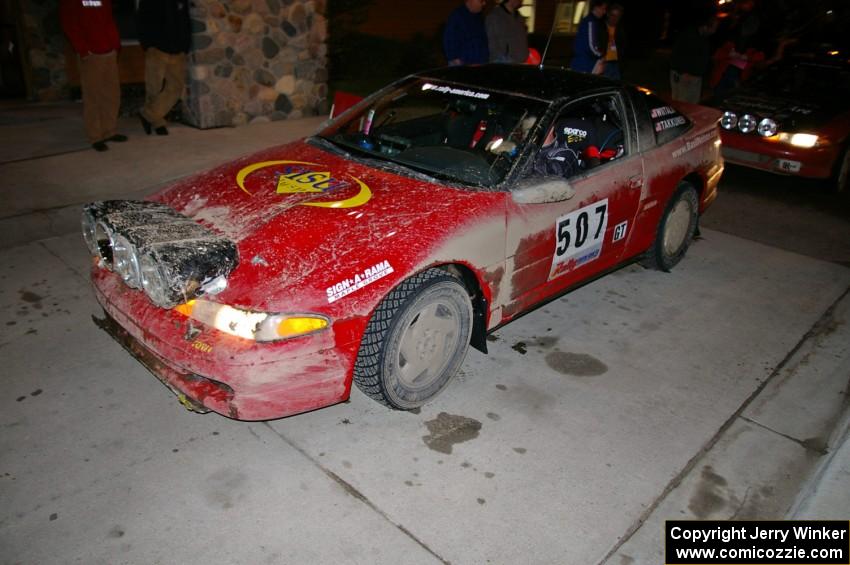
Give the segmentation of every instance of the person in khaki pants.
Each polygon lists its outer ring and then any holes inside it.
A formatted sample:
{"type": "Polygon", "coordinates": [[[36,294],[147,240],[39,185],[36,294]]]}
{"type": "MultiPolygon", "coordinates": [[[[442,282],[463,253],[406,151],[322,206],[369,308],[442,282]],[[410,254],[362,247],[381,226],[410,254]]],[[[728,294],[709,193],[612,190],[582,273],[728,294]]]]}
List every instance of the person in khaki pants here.
{"type": "Polygon", "coordinates": [[[138,23],[140,43],[145,51],[145,78],[146,96],[145,105],[138,115],[146,135],[153,131],[158,135],[168,135],[165,116],[182,96],[185,84],[186,66],[186,58],[190,44],[190,26],[188,0],[141,0],[139,4],[138,23]]]}
{"type": "Polygon", "coordinates": [[[117,53],[120,46],[120,37],[113,19],[111,0],[60,0],[60,19],[64,31],[78,57],[83,104],[83,116],[88,139],[96,151],[107,151],[106,141],[121,142],[127,141],[127,137],[116,132],[120,103],[120,86],[117,59],[117,53]]]}

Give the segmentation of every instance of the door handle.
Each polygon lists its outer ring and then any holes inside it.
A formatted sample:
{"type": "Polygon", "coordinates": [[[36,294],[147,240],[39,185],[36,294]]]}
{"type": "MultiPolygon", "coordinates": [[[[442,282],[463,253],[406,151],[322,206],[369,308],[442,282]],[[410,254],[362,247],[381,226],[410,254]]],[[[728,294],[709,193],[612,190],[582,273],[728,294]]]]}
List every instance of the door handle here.
{"type": "Polygon", "coordinates": [[[640,189],[643,185],[643,180],[642,175],[635,175],[628,178],[627,184],[628,188],[633,189],[640,189]]]}

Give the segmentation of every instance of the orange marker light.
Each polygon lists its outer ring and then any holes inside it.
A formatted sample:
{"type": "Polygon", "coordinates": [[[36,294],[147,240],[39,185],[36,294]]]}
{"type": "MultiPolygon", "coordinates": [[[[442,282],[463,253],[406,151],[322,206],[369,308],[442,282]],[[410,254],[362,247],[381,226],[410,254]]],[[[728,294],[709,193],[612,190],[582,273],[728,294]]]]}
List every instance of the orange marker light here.
{"type": "Polygon", "coordinates": [[[173,309],[183,315],[187,317],[191,317],[196,301],[197,300],[193,299],[185,303],[177,306],[173,309]]]}
{"type": "Polygon", "coordinates": [[[296,318],[287,318],[281,321],[277,327],[277,334],[281,337],[287,337],[305,334],[326,328],[328,324],[327,320],[320,318],[302,317],[296,318]]]}

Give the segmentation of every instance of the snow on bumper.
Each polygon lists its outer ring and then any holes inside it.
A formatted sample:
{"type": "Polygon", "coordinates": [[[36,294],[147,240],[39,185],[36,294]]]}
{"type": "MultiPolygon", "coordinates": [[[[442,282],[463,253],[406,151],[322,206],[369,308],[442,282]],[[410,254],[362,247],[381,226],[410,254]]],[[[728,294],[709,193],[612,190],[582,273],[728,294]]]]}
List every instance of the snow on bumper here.
{"type": "Polygon", "coordinates": [[[299,413],[330,405],[347,399],[350,392],[350,375],[357,349],[357,343],[336,344],[333,328],[317,334],[274,343],[258,343],[231,336],[212,328],[202,327],[176,312],[154,306],[141,291],[130,289],[115,274],[95,266],[91,273],[96,296],[108,317],[99,324],[191,408],[201,411],[210,410],[238,420],[266,420],[299,413]]]}

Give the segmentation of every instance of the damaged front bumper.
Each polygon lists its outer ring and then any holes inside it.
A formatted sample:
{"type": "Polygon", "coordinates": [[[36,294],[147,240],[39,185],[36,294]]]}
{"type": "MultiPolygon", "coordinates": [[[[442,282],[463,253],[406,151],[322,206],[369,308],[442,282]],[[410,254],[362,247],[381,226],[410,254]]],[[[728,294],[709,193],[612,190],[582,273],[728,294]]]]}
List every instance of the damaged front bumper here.
{"type": "Polygon", "coordinates": [[[95,321],[172,391],[185,406],[199,412],[213,411],[228,417],[241,420],[267,420],[304,412],[346,400],[350,392],[350,376],[356,354],[356,344],[337,344],[332,331],[274,343],[259,343],[229,335],[210,327],[200,327],[181,314],[154,306],[141,291],[128,288],[116,274],[94,265],[92,279],[96,297],[107,317],[95,321]]]}
{"type": "Polygon", "coordinates": [[[104,319],[92,318],[95,324],[111,336],[177,396],[179,401],[189,410],[200,413],[207,413],[212,410],[203,405],[203,401],[212,395],[214,402],[229,405],[233,397],[233,391],[228,385],[188,373],[183,373],[176,370],[134,338],[104,309],[104,319]],[[192,396],[187,396],[182,390],[189,390],[192,396]]]}

